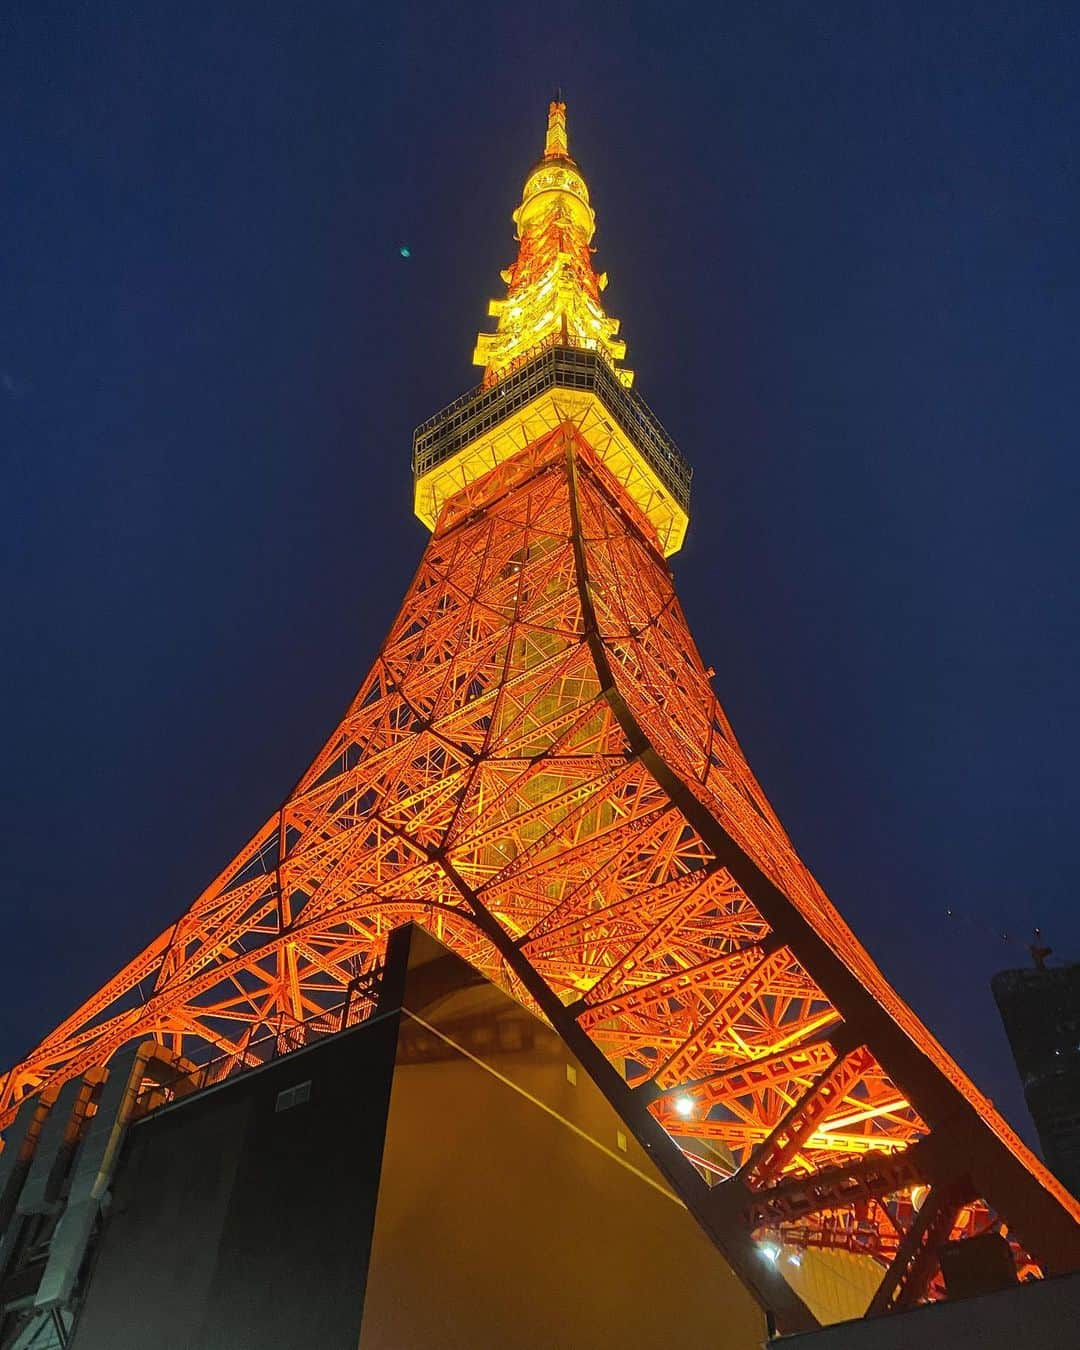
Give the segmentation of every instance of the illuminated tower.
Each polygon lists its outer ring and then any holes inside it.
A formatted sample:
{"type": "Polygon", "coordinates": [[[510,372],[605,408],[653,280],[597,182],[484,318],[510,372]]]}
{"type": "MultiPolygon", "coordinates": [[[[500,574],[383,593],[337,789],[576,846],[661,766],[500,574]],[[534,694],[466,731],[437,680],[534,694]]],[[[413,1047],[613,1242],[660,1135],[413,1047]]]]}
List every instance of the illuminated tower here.
{"type": "Polygon", "coordinates": [[[434,532],[376,662],[342,720],[288,798],[186,912],[0,1081],[0,1120],[102,1064],[129,1041],[153,1036],[197,1084],[257,1060],[266,1037],[298,1044],[364,1014],[390,930],[414,919],[553,1024],[743,1279],[788,1326],[812,1325],[789,1254],[841,1248],[881,1271],[872,1314],[942,1294],[941,1244],[992,1228],[1007,1233],[1014,1259],[1029,1273],[1080,1267],[1080,1207],[1034,1158],[888,984],[797,855],[740,751],[687,627],[664,558],[680,548],[688,518],[691,471],[620,365],[625,352],[591,259],[595,219],[584,178],[568,151],[564,105],[551,104],[544,155],[528,175],[516,214],[518,254],[475,351],[484,379],[415,433],[415,512],[434,532]]]}

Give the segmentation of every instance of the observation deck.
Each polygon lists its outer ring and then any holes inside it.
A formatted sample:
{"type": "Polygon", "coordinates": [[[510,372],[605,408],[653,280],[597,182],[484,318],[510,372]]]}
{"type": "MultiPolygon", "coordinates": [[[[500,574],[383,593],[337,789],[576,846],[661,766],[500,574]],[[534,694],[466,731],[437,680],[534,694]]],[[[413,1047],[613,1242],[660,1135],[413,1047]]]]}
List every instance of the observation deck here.
{"type": "Polygon", "coordinates": [[[416,515],[432,529],[446,500],[563,422],[572,422],[655,528],[665,557],[681,547],[688,522],[692,469],[641,396],[621,383],[602,353],[561,336],[543,346],[495,383],[481,384],[420,425],[414,433],[413,458],[416,515]]]}

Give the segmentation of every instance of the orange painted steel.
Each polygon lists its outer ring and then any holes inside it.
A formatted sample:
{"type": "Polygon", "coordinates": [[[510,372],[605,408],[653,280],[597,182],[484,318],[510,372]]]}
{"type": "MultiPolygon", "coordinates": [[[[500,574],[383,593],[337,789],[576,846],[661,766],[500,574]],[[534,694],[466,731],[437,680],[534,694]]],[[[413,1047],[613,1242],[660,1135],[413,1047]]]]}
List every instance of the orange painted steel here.
{"type": "Polygon", "coordinates": [[[1038,1162],[889,985],[798,856],[742,754],[689,631],[652,522],[606,465],[574,414],[449,497],[386,641],[344,717],[288,798],[186,912],[0,1081],[0,1125],[27,1099],[105,1062],[124,1043],[151,1035],[187,1061],[244,1064],[248,1047],[321,1017],[379,965],[391,930],[415,920],[557,1026],[742,1276],[798,1326],[814,1321],[767,1269],[754,1238],[865,1251],[890,1264],[883,1304],[941,1293],[924,1235],[1005,1223],[1022,1264],[1053,1272],[1080,1266],[1080,1207],[1038,1162]],[[919,1221],[912,1199],[916,1182],[932,1188],[934,1209],[919,1221]]]}

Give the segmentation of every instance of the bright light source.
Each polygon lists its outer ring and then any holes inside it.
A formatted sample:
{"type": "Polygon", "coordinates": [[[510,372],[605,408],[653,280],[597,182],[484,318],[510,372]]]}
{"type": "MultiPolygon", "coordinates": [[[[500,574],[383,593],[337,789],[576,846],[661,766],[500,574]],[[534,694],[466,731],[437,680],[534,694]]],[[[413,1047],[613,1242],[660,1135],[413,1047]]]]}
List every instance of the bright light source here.
{"type": "Polygon", "coordinates": [[[802,1260],[801,1254],[797,1252],[792,1252],[787,1256],[788,1261],[793,1265],[797,1267],[801,1266],[802,1260]]]}
{"type": "Polygon", "coordinates": [[[693,1114],[694,1106],[694,1100],[690,1097],[686,1095],[681,1095],[674,1100],[674,1107],[677,1113],[684,1118],[688,1118],[693,1114]]]}
{"type": "Polygon", "coordinates": [[[772,1263],[776,1262],[780,1253],[779,1247],[769,1243],[762,1243],[760,1247],[761,1254],[764,1258],[772,1263]]]}

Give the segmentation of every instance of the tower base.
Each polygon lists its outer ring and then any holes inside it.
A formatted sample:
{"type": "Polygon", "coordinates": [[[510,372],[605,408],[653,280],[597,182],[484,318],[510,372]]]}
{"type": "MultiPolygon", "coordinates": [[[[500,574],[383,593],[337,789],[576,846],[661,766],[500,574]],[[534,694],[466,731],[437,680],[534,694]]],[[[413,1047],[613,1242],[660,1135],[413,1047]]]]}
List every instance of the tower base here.
{"type": "MultiPolygon", "coordinates": [[[[74,1295],[61,1311],[72,1350],[227,1350],[256,1345],[262,1350],[369,1350],[388,1345],[455,1347],[653,1347],[673,1342],[756,1350],[767,1337],[765,1314],[708,1240],[557,1034],[422,931],[409,926],[392,938],[376,1013],[356,1026],[149,1112],[127,1128],[97,1239],[88,1244],[74,1295]]],[[[23,1269],[23,1312],[9,1307],[3,1344],[20,1346],[17,1317],[30,1333],[34,1297],[23,1269]]]]}

